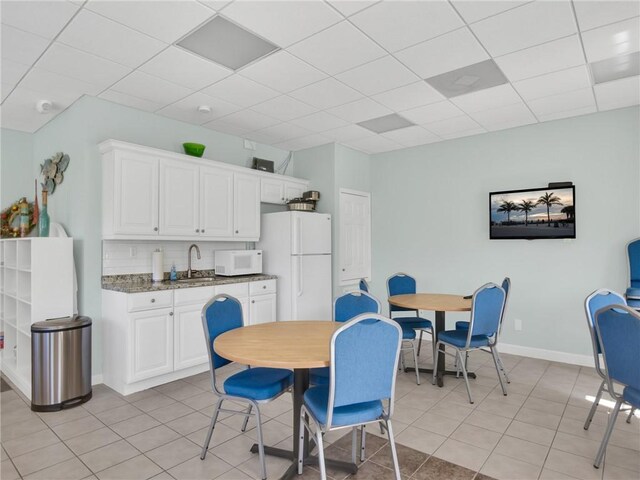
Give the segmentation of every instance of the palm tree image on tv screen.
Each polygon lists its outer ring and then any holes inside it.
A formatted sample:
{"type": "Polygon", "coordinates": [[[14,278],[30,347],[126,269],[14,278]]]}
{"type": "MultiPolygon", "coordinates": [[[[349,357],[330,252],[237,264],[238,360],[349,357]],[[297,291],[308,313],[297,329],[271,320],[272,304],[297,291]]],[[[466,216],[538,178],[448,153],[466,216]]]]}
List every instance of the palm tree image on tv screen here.
{"type": "Polygon", "coordinates": [[[575,238],[575,190],[573,186],[568,188],[550,189],[533,189],[513,191],[495,192],[490,193],[490,239],[532,239],[555,238],[575,238]]]}

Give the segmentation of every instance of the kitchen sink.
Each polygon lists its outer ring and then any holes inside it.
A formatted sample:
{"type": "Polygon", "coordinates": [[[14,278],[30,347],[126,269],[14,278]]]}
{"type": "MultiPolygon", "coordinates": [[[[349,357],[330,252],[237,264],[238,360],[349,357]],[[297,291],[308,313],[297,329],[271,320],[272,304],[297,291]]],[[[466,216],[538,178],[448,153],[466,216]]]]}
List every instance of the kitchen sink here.
{"type": "Polygon", "coordinates": [[[202,282],[213,281],[217,279],[216,277],[195,277],[190,279],[186,278],[177,280],[177,283],[193,283],[202,282]]]}

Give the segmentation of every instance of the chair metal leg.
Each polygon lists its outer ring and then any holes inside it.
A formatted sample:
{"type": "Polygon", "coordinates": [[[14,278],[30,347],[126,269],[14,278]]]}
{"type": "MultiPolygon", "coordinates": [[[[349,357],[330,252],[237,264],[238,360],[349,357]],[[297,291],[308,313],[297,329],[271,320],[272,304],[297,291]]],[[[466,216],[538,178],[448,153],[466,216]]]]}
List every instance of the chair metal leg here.
{"type": "Polygon", "coordinates": [[[262,426],[260,410],[257,406],[255,411],[257,427],[258,445],[259,454],[261,465],[261,470],[262,480],[267,480],[266,465],[264,449],[264,445],[262,431],[262,426]]]}
{"type": "Polygon", "coordinates": [[[422,342],[424,330],[420,330],[419,342],[418,347],[417,356],[420,356],[422,342]]]}
{"type": "Polygon", "coordinates": [[[401,480],[396,448],[391,422],[390,420],[386,420],[385,422],[387,430],[389,434],[389,442],[391,450],[393,463],[394,467],[395,476],[396,480],[401,480]]]}
{"type": "Polygon", "coordinates": [[[362,424],[361,429],[361,435],[360,454],[360,458],[361,462],[365,462],[365,455],[366,435],[366,430],[365,432],[366,426],[362,424]]]}
{"type": "Polygon", "coordinates": [[[353,428],[352,426],[352,463],[356,464],[357,451],[356,453],[357,447],[357,434],[358,428],[354,426],[353,428]]]}
{"type": "Polygon", "coordinates": [[[504,396],[508,395],[507,394],[506,388],[504,384],[503,378],[498,362],[499,362],[498,357],[498,353],[496,347],[490,347],[491,353],[493,357],[496,370],[497,374],[503,393],[504,396]]]}
{"type": "Polygon", "coordinates": [[[626,420],[626,423],[630,424],[635,411],[635,408],[632,407],[630,411],[626,420]]]}
{"type": "Polygon", "coordinates": [[[384,424],[381,420],[381,422],[379,422],[380,429],[380,433],[383,434],[385,434],[385,429],[384,424]]]}
{"type": "Polygon", "coordinates": [[[304,432],[305,426],[305,418],[304,409],[301,409],[300,418],[300,425],[298,434],[299,448],[298,446],[297,472],[299,476],[303,473],[304,451],[304,438],[305,430],[304,432]]]}
{"type": "Polygon", "coordinates": [[[433,369],[432,384],[435,385],[437,380],[438,363],[439,355],[436,353],[439,348],[440,342],[436,342],[436,351],[434,356],[433,365],[433,369]]]}
{"type": "Polygon", "coordinates": [[[596,411],[604,390],[606,380],[603,380],[600,385],[598,390],[594,401],[587,417],[583,426],[584,430],[588,430],[596,411]]]}
{"type": "Polygon", "coordinates": [[[504,376],[507,383],[510,383],[510,380],[507,373],[501,358],[498,354],[498,359],[500,368],[504,376]]]}
{"type": "Polygon", "coordinates": [[[622,398],[619,398],[616,403],[612,412],[601,444],[596,456],[594,463],[594,468],[599,468],[601,464],[605,452],[611,435],[616,422],[616,420],[622,404],[622,398]]]}
{"type": "Polygon", "coordinates": [[[208,449],[213,432],[217,420],[218,414],[223,400],[221,397],[216,404],[211,420],[210,424],[200,456],[201,460],[204,460],[208,449]]]}
{"type": "Polygon", "coordinates": [[[468,379],[467,372],[464,360],[462,357],[462,353],[461,351],[456,349],[456,354],[459,358],[459,363],[461,367],[466,386],[467,391],[469,400],[472,405],[474,402],[471,394],[470,387],[468,379]]]}
{"type": "Polygon", "coordinates": [[[322,431],[318,428],[316,431],[316,444],[318,448],[318,462],[321,476],[321,480],[326,480],[326,470],[324,453],[323,440],[323,436],[322,431]]]}
{"type": "Polygon", "coordinates": [[[417,385],[420,385],[419,369],[417,355],[415,345],[411,341],[412,346],[412,350],[414,359],[414,363],[416,378],[417,385]]]}
{"type": "Polygon", "coordinates": [[[247,427],[248,423],[250,417],[249,416],[252,410],[252,405],[249,405],[248,409],[247,410],[247,414],[245,417],[241,430],[243,432],[245,432],[247,427]]]}

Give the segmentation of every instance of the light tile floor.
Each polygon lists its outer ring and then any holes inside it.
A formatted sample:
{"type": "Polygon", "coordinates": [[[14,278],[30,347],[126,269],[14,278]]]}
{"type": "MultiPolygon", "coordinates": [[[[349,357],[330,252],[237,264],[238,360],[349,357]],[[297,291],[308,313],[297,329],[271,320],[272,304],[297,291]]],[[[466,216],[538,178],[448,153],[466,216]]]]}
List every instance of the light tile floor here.
{"type": "MultiPolygon", "coordinates": [[[[414,373],[398,373],[394,422],[403,476],[418,480],[433,478],[559,479],[640,479],[640,420],[636,417],[627,425],[625,413],[621,414],[610,442],[604,465],[598,470],[591,466],[608,418],[610,398],[602,402],[588,432],[582,426],[600,381],[593,369],[509,355],[502,356],[512,382],[508,387],[508,396],[502,396],[490,356],[477,351],[470,357],[470,367],[479,377],[471,382],[475,403],[469,404],[462,378],[446,377],[443,389],[432,385],[430,377],[423,375],[421,385],[416,385],[414,373]]],[[[204,463],[198,457],[216,397],[210,392],[208,372],[125,397],[102,385],[94,386],[94,398],[82,406],[61,412],[36,414],[15,390],[0,393],[2,461],[0,476],[4,480],[20,478],[53,480],[58,479],[233,479],[259,478],[259,462],[248,450],[255,440],[255,427],[250,421],[248,432],[240,433],[241,417],[222,415],[204,463]]],[[[291,447],[292,403],[289,394],[263,407],[265,443],[285,448],[291,447]]],[[[368,458],[356,478],[390,478],[388,446],[377,427],[368,430],[368,458]]],[[[342,439],[344,432],[327,434],[327,454],[335,457],[348,456],[348,438],[342,439]]],[[[269,478],[277,478],[289,466],[285,460],[269,458],[267,464],[269,478]]],[[[222,373],[223,378],[241,367],[228,365],[222,373]]],[[[318,478],[318,472],[308,468],[303,478],[318,478]]],[[[428,349],[424,348],[421,363],[429,365],[428,349]]],[[[342,478],[338,472],[329,471],[329,475],[342,478]]]]}

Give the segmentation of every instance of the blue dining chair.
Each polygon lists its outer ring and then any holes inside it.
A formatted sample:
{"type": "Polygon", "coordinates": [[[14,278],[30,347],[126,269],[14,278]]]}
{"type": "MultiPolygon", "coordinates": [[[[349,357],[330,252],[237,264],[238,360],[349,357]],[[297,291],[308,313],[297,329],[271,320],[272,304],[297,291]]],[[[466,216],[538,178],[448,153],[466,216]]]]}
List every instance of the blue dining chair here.
{"type": "Polygon", "coordinates": [[[627,304],[631,307],[636,309],[640,309],[640,238],[632,241],[627,245],[627,254],[629,266],[630,284],[626,291],[627,304]]]}
{"type": "MultiPolygon", "coordinates": [[[[500,320],[500,326],[495,340],[497,345],[498,338],[501,332],[506,310],[510,296],[511,285],[511,281],[509,277],[505,277],[501,285],[506,295],[505,302],[505,306],[503,310],[502,316],[500,320]]],[[[469,327],[469,321],[457,321],[455,325],[456,330],[462,330],[466,331],[469,327]]],[[[501,371],[504,376],[508,384],[510,381],[501,359],[498,355],[499,366],[501,371]]],[[[465,366],[467,366],[468,352],[465,356],[465,366]]],[[[480,350],[490,353],[488,350],[482,349],[480,350]]],[[[457,361],[456,366],[457,368],[457,361]]]]}
{"type": "MultiPolygon", "coordinates": [[[[420,317],[418,310],[401,307],[389,304],[390,317],[403,325],[420,331],[417,355],[420,355],[423,335],[424,331],[431,335],[432,339],[432,352],[435,357],[435,336],[433,332],[433,326],[430,320],[420,317]],[[402,315],[394,317],[394,313],[402,315]],[[407,313],[412,313],[412,315],[407,315],[407,313]]],[[[387,288],[388,296],[407,294],[416,294],[416,279],[405,273],[400,272],[393,275],[387,279],[387,288]]]]}
{"type": "Polygon", "coordinates": [[[594,467],[599,468],[606,450],[607,445],[615,425],[618,414],[623,403],[628,403],[633,408],[640,408],[640,348],[640,313],[630,307],[622,305],[609,305],[597,311],[595,315],[595,325],[602,352],[605,369],[604,370],[609,392],[616,402],[608,422],[603,439],[594,461],[594,467]],[[616,393],[613,382],[623,387],[622,393],[616,393]]]}
{"type": "MultiPolygon", "coordinates": [[[[438,336],[437,349],[442,345],[454,349],[455,354],[446,349],[443,353],[456,357],[460,369],[462,370],[470,403],[474,403],[471,393],[463,354],[474,349],[489,348],[492,355],[500,384],[504,395],[507,395],[499,365],[499,355],[496,344],[498,333],[506,299],[506,294],[503,288],[493,283],[487,283],[473,293],[472,301],[469,330],[449,330],[441,332],[438,336]]],[[[438,356],[435,356],[432,384],[436,383],[438,356]]]]}
{"type": "Polygon", "coordinates": [[[368,283],[365,278],[361,278],[359,282],[359,290],[362,291],[366,292],[368,293],[370,291],[368,283]]]}
{"type": "MultiPolygon", "coordinates": [[[[376,298],[364,291],[357,291],[353,292],[349,292],[335,299],[333,309],[334,321],[339,322],[345,322],[361,314],[368,313],[381,314],[381,308],[380,302],[376,298]]],[[[315,385],[329,385],[329,367],[323,367],[321,368],[314,368],[310,369],[310,384],[315,385]]]]}
{"type": "MultiPolygon", "coordinates": [[[[625,299],[618,293],[612,290],[606,289],[598,289],[590,294],[585,300],[585,310],[587,322],[592,343],[592,349],[594,357],[595,370],[602,380],[584,425],[584,429],[588,430],[596,411],[602,396],[603,392],[607,391],[608,385],[605,372],[601,367],[601,359],[602,351],[595,327],[595,315],[597,311],[605,307],[613,305],[626,305],[625,299]]],[[[630,424],[634,409],[632,408],[626,421],[630,424]]]]}
{"type": "Polygon", "coordinates": [[[290,389],[293,383],[293,375],[291,371],[284,369],[259,367],[246,369],[234,374],[226,379],[221,390],[217,387],[215,370],[232,362],[217,354],[214,349],[214,341],[221,334],[243,326],[242,306],[238,300],[228,295],[222,294],[213,297],[202,309],[202,322],[209,360],[211,386],[213,392],[218,398],[202,450],[200,458],[204,460],[212,436],[219,412],[243,415],[245,419],[241,431],[245,431],[250,416],[255,416],[257,425],[258,447],[261,465],[262,480],[267,479],[265,460],[261,418],[259,405],[268,403],[290,389]],[[246,410],[222,409],[222,402],[227,400],[249,404],[246,410]]]}
{"type": "MultiPolygon", "coordinates": [[[[305,392],[300,415],[298,474],[302,474],[303,464],[303,445],[305,429],[314,436],[318,451],[318,461],[322,480],[326,479],[323,444],[323,434],[340,429],[352,429],[352,462],[356,462],[357,427],[362,427],[361,439],[365,438],[364,426],[373,423],[383,423],[388,433],[396,480],[401,480],[391,420],[394,406],[395,382],[403,330],[397,322],[376,314],[363,314],[347,322],[332,335],[330,346],[331,365],[329,386],[314,386],[305,392]]],[[[361,446],[361,460],[365,457],[361,446]]]]}

